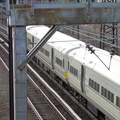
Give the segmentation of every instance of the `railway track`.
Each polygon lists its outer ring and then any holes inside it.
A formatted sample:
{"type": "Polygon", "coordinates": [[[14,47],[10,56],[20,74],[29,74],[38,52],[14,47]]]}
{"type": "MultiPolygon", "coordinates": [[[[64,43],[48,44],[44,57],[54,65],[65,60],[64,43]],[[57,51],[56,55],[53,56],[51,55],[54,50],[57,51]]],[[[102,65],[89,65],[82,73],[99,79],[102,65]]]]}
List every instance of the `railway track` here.
{"type": "MultiPolygon", "coordinates": [[[[6,69],[7,72],[9,72],[9,67],[8,67],[9,66],[9,63],[8,63],[9,60],[8,60],[8,51],[2,45],[0,45],[0,55],[1,57],[0,58],[1,63],[6,69]]],[[[29,100],[28,100],[28,120],[38,120],[38,117],[36,115],[32,107],[30,106],[31,104],[29,103],[29,100]]],[[[28,98],[28,99],[30,99],[28,98]]],[[[3,71],[4,72],[4,71],[3,71]]],[[[9,104],[9,103],[8,103],[9,104]]],[[[8,113],[9,113],[9,112],[8,113]]]]}
{"type": "MultiPolygon", "coordinates": [[[[33,61],[29,63],[31,65],[31,69],[33,68],[35,70],[36,74],[40,75],[52,89],[58,93],[59,97],[61,97],[61,99],[63,99],[69,106],[67,107],[70,107],[74,112],[74,114],[76,114],[83,120],[97,120],[97,118],[82,105],[73,97],[75,96],[73,96],[66,90],[56,81],[46,72],[39,68],[41,67],[39,66],[33,61]]],[[[34,71],[32,71],[32,74],[34,74],[34,71]]],[[[64,103],[62,103],[63,105],[64,107],[64,103]]]]}
{"type": "MultiPolygon", "coordinates": [[[[70,120],[77,119],[77,120],[82,118],[82,120],[97,120],[97,118],[93,115],[85,108],[69,93],[59,84],[49,76],[50,75],[41,69],[38,69],[37,64],[36,66],[35,62],[31,62],[30,61],[31,68],[29,65],[28,74],[28,105],[28,120],[35,120],[40,119],[38,120],[47,119],[45,120],[56,119],[56,118],[59,120],[65,119],[70,120]],[[42,76],[42,78],[47,82],[40,82],[41,80],[40,76],[42,76]],[[42,98],[43,96],[47,96],[47,100],[43,100],[46,98],[42,98]],[[30,71],[32,66],[35,70],[30,71]],[[52,101],[48,105],[47,101],[52,101]],[[54,94],[55,90],[58,93],[54,94]],[[46,94],[47,95],[42,95],[42,93],[46,94]],[[61,103],[59,99],[63,99],[61,101],[61,103]],[[35,80],[33,83],[33,79],[35,80]],[[42,109],[40,108],[42,105],[42,109]],[[35,88],[33,87],[38,86],[35,88]],[[48,90],[46,89],[51,88],[48,90]],[[49,105],[52,104],[52,106],[49,105]],[[56,110],[57,112],[57,113],[55,112],[56,110]],[[42,91],[41,93],[39,92],[42,91]],[[52,94],[53,96],[50,95],[52,94]],[[57,102],[59,101],[60,103],[57,102]],[[36,84],[33,84],[34,83],[36,84]],[[47,84],[49,85],[46,85],[47,84]],[[58,107],[55,107],[56,106],[58,107]]],[[[6,55],[2,55],[3,60],[4,60],[8,67],[9,63],[8,62],[8,44],[4,43],[2,39],[0,40],[1,42],[0,48],[1,53],[0,54],[5,53],[6,55]]]]}
{"type": "MultiPolygon", "coordinates": [[[[9,65],[8,52],[9,51],[5,49],[7,48],[3,47],[6,46],[7,44],[6,45],[3,43],[1,44],[0,45],[0,56],[3,60],[3,62],[4,60],[7,65],[8,67],[9,65]],[[3,44],[4,44],[4,45],[3,46],[3,44]]],[[[0,41],[2,41],[1,39],[0,41]]]]}
{"type": "MultiPolygon", "coordinates": [[[[62,118],[63,120],[63,118],[67,120],[71,120],[75,119],[77,120],[81,120],[81,119],[66,103],[56,92],[57,91],[55,91],[44,81],[45,80],[41,78],[28,64],[28,73],[33,80],[34,78],[34,80],[36,83],[40,88],[46,95],[48,97],[49,101],[53,101],[51,102],[58,108],[54,108],[56,112],[57,110],[59,113],[60,114],[65,117],[62,118]]],[[[59,117],[56,118],[59,120],[59,118],[59,117]]],[[[30,95],[32,95],[31,93],[30,95]]],[[[35,98],[34,96],[33,98],[35,98]]],[[[51,116],[51,113],[50,114],[51,116]]],[[[61,120],[61,118],[60,119],[61,120]]]]}
{"type": "Polygon", "coordinates": [[[4,64],[4,62],[0,56],[0,120],[9,120],[9,103],[8,105],[9,100],[8,97],[9,99],[8,90],[9,92],[9,87],[8,86],[9,82],[8,79],[9,81],[8,74],[8,69],[6,68],[6,64],[4,64]]]}
{"type": "MultiPolygon", "coordinates": [[[[77,119],[81,119],[76,115],[71,116],[71,115],[65,108],[65,106],[63,106],[53,97],[51,93],[50,94],[48,89],[48,92],[46,90],[46,88],[45,87],[41,87],[45,89],[43,90],[45,91],[48,93],[46,93],[48,95],[45,95],[45,94],[37,85],[38,84],[32,84],[35,83],[29,75],[28,77],[28,105],[29,103],[28,108],[28,120],[35,120],[40,119],[40,120],[44,119],[48,120],[53,119],[64,120],[68,119],[70,120],[77,119]],[[63,113],[62,113],[54,106],[60,107],[58,108],[61,109],[63,113]],[[51,100],[46,96],[50,96],[48,97],[52,98],[52,102],[51,103],[51,100]],[[41,98],[44,96],[45,98],[41,98]],[[54,102],[54,104],[52,103],[53,102],[54,102]],[[62,115],[63,114],[64,114],[64,116],[62,115]],[[44,95],[42,94],[44,93],[44,95]],[[37,88],[34,88],[35,87],[37,88]],[[29,117],[30,116],[32,117],[29,117]]],[[[7,48],[3,48],[5,47],[1,45],[0,47],[1,51],[1,53],[0,53],[2,56],[3,61],[7,64],[6,66],[8,67],[9,66],[8,59],[8,50],[5,49],[7,48]]],[[[35,75],[32,75],[33,78],[35,78],[35,75]]],[[[7,44],[6,45],[7,47],[7,44]]]]}
{"type": "MultiPolygon", "coordinates": [[[[36,115],[33,107],[35,107],[30,105],[32,104],[29,99],[30,98],[27,98],[28,102],[28,120],[39,120],[37,119],[41,120],[43,120],[38,118],[39,115],[36,115]]],[[[4,62],[2,58],[0,58],[0,65],[3,66],[2,71],[3,73],[7,73],[8,74],[9,69],[5,62],[4,62]],[[4,70],[4,68],[5,68],[5,69],[4,70]]],[[[5,112],[7,110],[8,112],[8,108],[4,107],[6,106],[4,104],[1,111],[1,113],[3,113],[5,109],[5,112]]],[[[6,114],[10,114],[8,113],[10,112],[6,113],[6,114]]],[[[7,104],[6,102],[5,104],[7,104]]],[[[8,115],[7,117],[9,117],[8,115]]],[[[7,76],[6,75],[6,77],[7,77],[7,76]]],[[[3,119],[4,119],[4,118],[3,117],[3,119]]]]}
{"type": "MultiPolygon", "coordinates": [[[[35,83],[33,79],[28,75],[28,95],[29,99],[33,102],[32,103],[37,110],[37,113],[39,113],[39,119],[52,120],[53,118],[53,120],[57,118],[59,120],[66,120],[66,119],[59,111],[55,106],[50,100],[39,86],[35,83]]],[[[47,88],[42,87],[45,89],[47,88]]],[[[55,101],[54,97],[53,100],[55,101]]],[[[52,94],[51,97],[53,97],[52,94]]],[[[57,104],[59,104],[58,102],[57,104]]],[[[49,96],[49,93],[48,94],[49,96]]]]}
{"type": "MultiPolygon", "coordinates": [[[[40,120],[44,119],[48,120],[53,119],[64,120],[68,119],[70,120],[77,119],[81,119],[77,116],[78,117],[74,116],[73,116],[62,106],[61,105],[58,101],[58,100],[55,99],[51,93],[50,94],[48,89],[48,92],[47,90],[44,86],[39,83],[39,85],[38,87],[37,84],[33,81],[33,77],[34,79],[36,81],[38,81],[38,79],[35,79],[35,75],[30,74],[30,75],[30,76],[29,75],[28,76],[28,105],[29,103],[28,110],[28,114],[32,112],[32,120],[40,119],[40,120]],[[60,110],[61,109],[63,113],[62,113],[54,106],[58,106],[60,110]],[[44,87],[41,88],[45,90],[44,91],[44,93],[42,90],[41,90],[39,86],[42,86],[44,87]],[[53,98],[52,99],[52,103],[50,99],[49,99],[50,98],[53,98]],[[45,95],[45,92],[44,94],[45,91],[46,93],[48,95],[45,95]],[[62,115],[64,112],[64,116],[62,115]],[[49,97],[48,99],[48,97],[46,96],[50,96],[49,97]],[[31,77],[29,77],[31,76],[32,76],[32,78],[31,77]],[[53,103],[54,101],[54,105],[53,103]]],[[[3,56],[5,57],[6,56],[7,58],[7,51],[3,56]]],[[[31,120],[31,117],[27,118],[31,120]]],[[[6,64],[5,62],[4,62],[3,60],[4,64],[6,64]]],[[[31,73],[30,69],[29,72],[31,73]]],[[[4,48],[3,51],[5,51],[4,48]]],[[[8,67],[7,65],[5,66],[8,67]]],[[[8,69],[10,68],[6,68],[8,69]]]]}

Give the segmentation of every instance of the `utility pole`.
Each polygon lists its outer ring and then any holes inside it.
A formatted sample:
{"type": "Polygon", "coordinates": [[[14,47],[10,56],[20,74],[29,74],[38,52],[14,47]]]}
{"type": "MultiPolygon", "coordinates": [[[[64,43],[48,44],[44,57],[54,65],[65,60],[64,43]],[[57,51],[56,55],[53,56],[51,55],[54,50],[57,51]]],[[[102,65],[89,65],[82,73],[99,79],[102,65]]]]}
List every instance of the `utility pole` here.
{"type": "MultiPolygon", "coordinates": [[[[118,48],[115,46],[118,46],[118,30],[117,23],[113,23],[109,24],[101,24],[100,31],[100,40],[101,38],[100,44],[100,48],[107,50],[107,51],[111,51],[111,47],[112,49],[114,46],[115,53],[118,54],[118,48]]],[[[101,2],[117,2],[117,0],[104,0],[101,2]]]]}

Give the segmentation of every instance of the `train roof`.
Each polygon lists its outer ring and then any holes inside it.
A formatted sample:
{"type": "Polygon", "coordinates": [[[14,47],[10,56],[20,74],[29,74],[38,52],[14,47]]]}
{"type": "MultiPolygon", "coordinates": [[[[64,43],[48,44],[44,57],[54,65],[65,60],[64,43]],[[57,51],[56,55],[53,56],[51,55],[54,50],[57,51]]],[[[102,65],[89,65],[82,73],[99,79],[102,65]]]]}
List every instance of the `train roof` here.
{"type": "MultiPolygon", "coordinates": [[[[78,39],[76,39],[70,36],[60,32],[56,31],[54,35],[48,40],[48,43],[61,42],[65,42],[63,43],[68,42],[76,42],[77,41],[78,43],[78,39]]],[[[42,38],[49,30],[50,28],[43,25],[36,25],[32,26],[27,26],[26,28],[27,32],[34,34],[34,36],[39,37],[37,38],[42,38]]],[[[80,41],[80,44],[84,44],[84,42],[80,41]]]]}
{"type": "MultiPolygon", "coordinates": [[[[58,51],[63,51],[64,54],[65,52],[72,49],[73,48],[77,49],[78,48],[82,46],[85,46],[85,43],[68,35],[65,34],[58,31],[56,31],[54,35],[47,41],[47,44],[52,44],[52,45],[54,48],[60,50],[58,51]]],[[[27,32],[32,33],[30,34],[34,34],[34,36],[40,39],[48,32],[50,28],[43,25],[36,25],[34,26],[27,26],[27,32]]]]}
{"type": "Polygon", "coordinates": [[[80,49],[74,50],[73,51],[69,53],[69,57],[70,56],[78,61],[82,62],[85,65],[89,67],[93,70],[101,74],[107,78],[108,78],[113,82],[118,85],[120,85],[120,69],[119,71],[120,65],[120,57],[116,55],[113,55],[111,59],[111,57],[110,53],[104,50],[94,47],[92,48],[95,50],[95,54],[93,53],[90,52],[92,51],[88,51],[86,47],[81,47],[80,49]],[[103,62],[103,63],[101,62],[102,60],[103,62]]]}
{"type": "MultiPolygon", "coordinates": [[[[116,55],[114,55],[113,54],[112,59],[111,58],[111,55],[107,51],[97,48],[93,46],[92,46],[95,51],[95,54],[91,53],[91,51],[88,51],[84,42],[80,41],[79,40],[72,37],[63,33],[57,31],[48,41],[47,44],[53,44],[53,47],[64,53],[65,53],[70,50],[69,55],[70,56],[74,59],[75,59],[80,62],[84,64],[99,73],[100,73],[106,77],[109,77],[111,81],[115,83],[120,85],[120,72],[119,68],[120,64],[120,57],[116,55]],[[103,62],[103,63],[98,59],[100,58],[103,62]],[[110,65],[110,69],[108,71],[108,69],[110,65]],[[111,60],[111,63],[110,62],[110,58],[111,60]],[[72,49],[75,48],[77,49],[72,49]]],[[[27,26],[27,32],[28,32],[41,39],[50,28],[43,25],[36,25],[34,26],[27,26]]]]}

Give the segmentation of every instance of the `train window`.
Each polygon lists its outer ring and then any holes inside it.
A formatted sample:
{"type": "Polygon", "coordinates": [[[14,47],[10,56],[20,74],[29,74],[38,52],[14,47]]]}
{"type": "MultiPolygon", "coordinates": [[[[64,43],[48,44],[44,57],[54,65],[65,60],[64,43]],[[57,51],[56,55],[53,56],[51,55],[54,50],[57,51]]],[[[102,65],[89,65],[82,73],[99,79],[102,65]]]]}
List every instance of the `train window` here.
{"type": "Polygon", "coordinates": [[[99,84],[91,79],[89,77],[89,86],[98,92],[99,92],[99,84]]]}
{"type": "Polygon", "coordinates": [[[28,37],[27,40],[28,43],[26,44],[31,44],[31,41],[28,37]]]}
{"type": "Polygon", "coordinates": [[[99,84],[96,84],[96,89],[98,93],[99,91],[99,84]]]}
{"type": "Polygon", "coordinates": [[[46,49],[45,51],[45,55],[48,57],[49,57],[49,53],[46,49]]]}
{"type": "Polygon", "coordinates": [[[41,63],[40,65],[40,60],[38,60],[38,64],[40,67],[41,63]]]}
{"type": "Polygon", "coordinates": [[[70,71],[73,75],[78,76],[78,70],[71,66],[70,67],[70,71]]]}
{"type": "Polygon", "coordinates": [[[114,102],[114,95],[115,94],[111,93],[110,101],[113,102],[114,102]]]}
{"type": "Polygon", "coordinates": [[[117,105],[120,109],[120,99],[117,95],[116,100],[116,107],[117,105]]]}
{"type": "Polygon", "coordinates": [[[63,60],[63,69],[64,67],[64,58],[63,60]]]}
{"type": "Polygon", "coordinates": [[[114,94],[109,91],[108,90],[108,95],[107,96],[108,100],[111,100],[109,101],[114,102],[114,96],[113,98],[114,94]]]}
{"type": "Polygon", "coordinates": [[[62,60],[60,60],[60,59],[56,57],[56,63],[62,67],[62,60]]]}
{"type": "Polygon", "coordinates": [[[110,95],[111,95],[109,90],[108,93],[108,99],[110,99],[110,95]]]}
{"type": "Polygon", "coordinates": [[[93,87],[93,80],[89,78],[89,85],[92,89],[93,87]]]}
{"type": "Polygon", "coordinates": [[[37,59],[34,55],[33,59],[37,64],[37,59]]]}
{"type": "Polygon", "coordinates": [[[105,98],[107,95],[107,91],[103,86],[102,88],[101,93],[105,98]]]}
{"type": "Polygon", "coordinates": [[[41,48],[40,50],[43,54],[44,52],[44,48],[41,48]]]}
{"type": "Polygon", "coordinates": [[[74,68],[74,75],[77,76],[78,72],[79,71],[74,68]]]}
{"type": "Polygon", "coordinates": [[[110,101],[114,103],[114,94],[105,88],[103,86],[101,89],[101,94],[105,97],[110,101]]]}
{"type": "Polygon", "coordinates": [[[73,68],[74,67],[70,66],[70,72],[73,73],[73,68]]]}
{"type": "Polygon", "coordinates": [[[68,71],[69,69],[69,60],[68,62],[68,71]]]}
{"type": "Polygon", "coordinates": [[[34,36],[32,36],[32,47],[34,47],[34,36]]]}

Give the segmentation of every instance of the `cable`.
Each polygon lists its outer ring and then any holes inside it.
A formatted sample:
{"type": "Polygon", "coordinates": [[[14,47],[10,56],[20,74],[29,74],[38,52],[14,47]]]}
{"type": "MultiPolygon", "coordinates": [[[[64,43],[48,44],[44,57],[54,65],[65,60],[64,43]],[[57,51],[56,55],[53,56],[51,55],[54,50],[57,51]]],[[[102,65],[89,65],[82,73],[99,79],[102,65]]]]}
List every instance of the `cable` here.
{"type": "MultiPolygon", "coordinates": [[[[115,48],[120,48],[120,46],[117,46],[117,45],[113,45],[114,44],[108,43],[109,42],[103,41],[103,40],[110,40],[110,39],[103,39],[101,40],[101,39],[98,39],[94,37],[85,34],[81,32],[78,32],[78,30],[71,27],[66,27],[65,25],[64,28],[74,32],[81,35],[83,35],[87,37],[92,38],[92,40],[97,40],[97,41],[100,41],[106,44],[111,46],[114,46],[115,48]]],[[[86,39],[86,40],[89,40],[89,39],[86,39]]],[[[119,38],[118,40],[120,40],[119,38]]],[[[89,33],[90,34],[90,33],[89,33]]],[[[91,39],[90,39],[91,40],[91,39]]],[[[112,39],[111,40],[112,40],[112,39]]]]}
{"type": "MultiPolygon", "coordinates": [[[[80,30],[80,32],[87,33],[98,36],[99,38],[100,36],[100,34],[98,34],[92,33],[88,31],[80,30]]],[[[67,29],[67,27],[74,30],[74,32],[78,32],[78,29],[71,27],[66,26],[67,29]]],[[[107,36],[105,37],[109,39],[104,39],[106,40],[110,40],[111,38],[111,40],[115,39],[107,36]]],[[[119,38],[119,40],[120,40],[120,39],[119,38]]]]}

